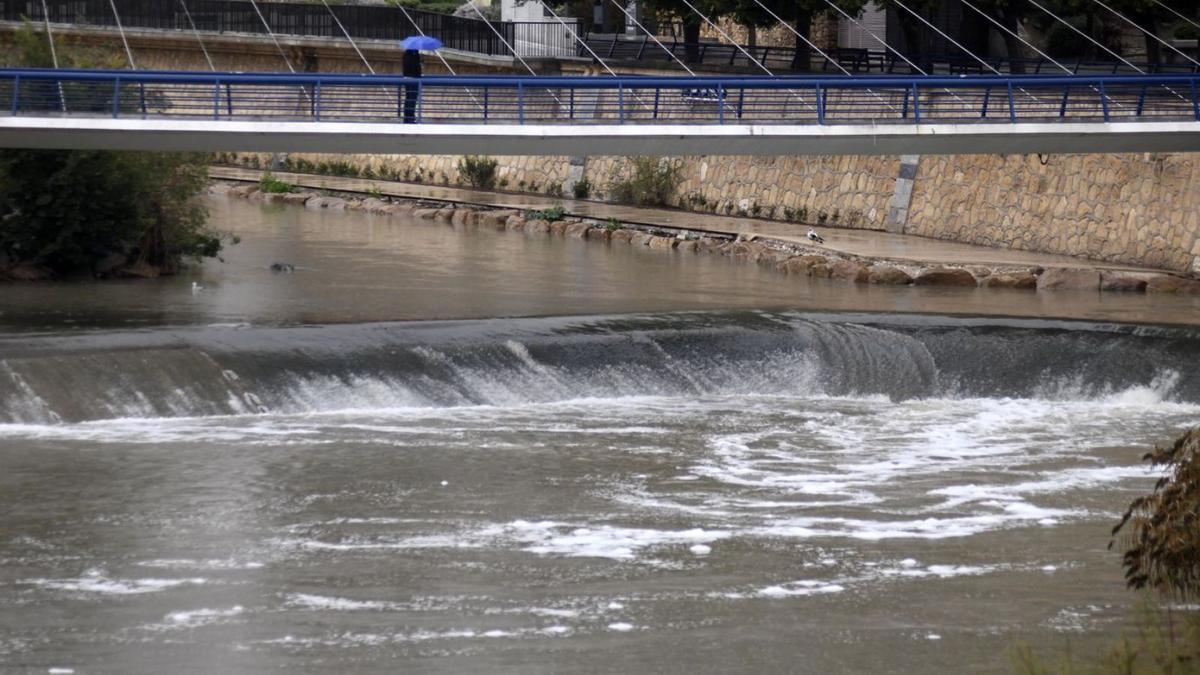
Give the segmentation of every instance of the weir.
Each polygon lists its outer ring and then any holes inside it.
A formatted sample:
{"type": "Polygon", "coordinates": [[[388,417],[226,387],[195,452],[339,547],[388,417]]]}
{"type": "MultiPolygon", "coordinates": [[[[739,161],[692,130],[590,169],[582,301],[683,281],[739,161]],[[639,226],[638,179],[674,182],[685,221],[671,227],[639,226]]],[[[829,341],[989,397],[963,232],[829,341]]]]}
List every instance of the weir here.
{"type": "Polygon", "coordinates": [[[243,329],[198,328],[182,330],[0,340],[0,377],[15,386],[4,386],[0,422],[39,423],[137,417],[185,417],[265,413],[302,414],[339,410],[513,405],[653,396],[882,396],[893,400],[1015,397],[1086,400],[1139,389],[1172,401],[1200,403],[1200,377],[1189,365],[1200,357],[1200,336],[1189,329],[1156,329],[1030,321],[989,322],[921,317],[896,320],[773,313],[698,313],[694,314],[243,329]]]}

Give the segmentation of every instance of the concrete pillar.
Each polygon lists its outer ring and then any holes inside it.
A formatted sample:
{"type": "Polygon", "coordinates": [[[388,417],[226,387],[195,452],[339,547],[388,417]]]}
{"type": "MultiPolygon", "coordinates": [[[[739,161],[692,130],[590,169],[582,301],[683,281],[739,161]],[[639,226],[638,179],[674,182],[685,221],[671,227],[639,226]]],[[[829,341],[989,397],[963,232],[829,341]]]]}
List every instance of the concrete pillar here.
{"type": "Polygon", "coordinates": [[[574,197],[574,191],[576,184],[584,179],[587,159],[585,156],[574,156],[569,158],[569,164],[567,176],[562,185],[562,191],[564,196],[570,198],[574,197]]]}
{"type": "Polygon", "coordinates": [[[899,172],[895,185],[893,195],[889,203],[889,208],[885,223],[887,231],[900,234],[904,233],[908,218],[914,185],[920,159],[920,155],[902,155],[899,172]]]}

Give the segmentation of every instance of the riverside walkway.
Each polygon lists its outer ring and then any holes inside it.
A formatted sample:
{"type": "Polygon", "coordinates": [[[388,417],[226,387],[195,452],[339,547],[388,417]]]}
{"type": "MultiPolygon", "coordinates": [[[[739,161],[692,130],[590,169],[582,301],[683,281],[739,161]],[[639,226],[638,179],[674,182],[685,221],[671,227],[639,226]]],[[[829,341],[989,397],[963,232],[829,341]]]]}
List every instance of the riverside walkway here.
{"type": "MultiPolygon", "coordinates": [[[[543,209],[560,204],[569,215],[603,221],[612,217],[624,223],[732,236],[760,237],[807,245],[804,235],[809,226],[761,219],[703,214],[670,209],[636,207],[593,201],[375,180],[272,171],[275,177],[302,188],[378,194],[397,198],[439,201],[508,209],[543,209]]],[[[987,247],[877,231],[817,227],[826,242],[821,248],[846,255],[916,263],[994,266],[1088,268],[1151,272],[1148,268],[1050,254],[987,247]]],[[[210,170],[211,178],[258,183],[264,171],[214,165],[210,170]]]]}
{"type": "Polygon", "coordinates": [[[1007,76],[832,78],[750,77],[403,77],[318,74],[306,75],[80,70],[0,69],[0,101],[9,101],[9,115],[0,117],[0,147],[148,150],[521,155],[600,155],[975,154],[1200,151],[1200,74],[1137,76],[1007,76]]]}

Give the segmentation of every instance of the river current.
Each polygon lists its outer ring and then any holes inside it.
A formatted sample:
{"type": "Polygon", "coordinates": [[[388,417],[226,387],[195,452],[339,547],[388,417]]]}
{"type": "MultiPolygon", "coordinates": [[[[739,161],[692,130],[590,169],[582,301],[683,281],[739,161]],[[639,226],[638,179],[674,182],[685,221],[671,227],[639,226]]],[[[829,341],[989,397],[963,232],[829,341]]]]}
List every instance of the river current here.
{"type": "Polygon", "coordinates": [[[731,261],[375,218],[214,200],[214,224],[238,232],[244,241],[188,276],[143,282],[0,288],[0,669],[16,672],[731,672],[996,672],[1021,640],[1052,649],[1107,644],[1118,632],[1137,598],[1123,589],[1118,554],[1107,550],[1108,532],[1126,504],[1154,482],[1139,455],[1200,421],[1200,338],[1191,301],[1000,292],[862,288],[786,277],[731,261]],[[297,265],[293,274],[270,272],[276,260],[297,265]]]}

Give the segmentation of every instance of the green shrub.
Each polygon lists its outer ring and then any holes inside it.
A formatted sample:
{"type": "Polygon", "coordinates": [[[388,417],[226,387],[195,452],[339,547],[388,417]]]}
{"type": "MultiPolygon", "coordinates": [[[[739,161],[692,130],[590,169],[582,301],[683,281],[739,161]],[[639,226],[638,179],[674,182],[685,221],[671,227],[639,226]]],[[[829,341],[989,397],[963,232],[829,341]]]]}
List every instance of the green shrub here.
{"type": "Polygon", "coordinates": [[[494,187],[496,182],[496,171],[498,163],[495,159],[484,157],[467,155],[461,158],[457,166],[459,174],[473,187],[483,189],[490,189],[494,187]]]}
{"type": "MultiPolygon", "coordinates": [[[[100,261],[116,256],[126,265],[146,264],[166,274],[177,270],[184,260],[218,256],[225,239],[206,226],[207,212],[196,199],[207,183],[207,155],[200,153],[119,152],[88,150],[28,150],[0,149],[0,251],[9,261],[43,266],[60,275],[94,270],[99,274],[113,274],[117,268],[100,269],[100,261]]],[[[28,23],[15,32],[9,57],[19,66],[49,67],[52,59],[44,32],[34,30],[28,23]]],[[[59,65],[65,68],[121,68],[125,65],[123,56],[105,55],[102,49],[56,43],[59,65]]],[[[65,86],[51,91],[67,99],[68,110],[81,111],[70,99],[75,95],[89,92],[65,86]]],[[[121,100],[140,106],[137,96],[122,95],[121,100]]],[[[151,96],[147,106],[158,106],[157,96],[151,96]]]]}
{"type": "Polygon", "coordinates": [[[527,210],[523,214],[526,219],[536,219],[545,220],[551,222],[555,222],[563,219],[565,215],[565,209],[560,205],[556,205],[546,209],[540,210],[527,210]]]}
{"type": "Polygon", "coordinates": [[[575,183],[573,189],[573,194],[576,199],[588,199],[591,195],[593,185],[585,176],[575,183]]]}
{"type": "Polygon", "coordinates": [[[621,203],[649,206],[667,205],[676,191],[681,180],[682,163],[677,160],[664,160],[654,157],[634,157],[629,160],[628,175],[619,178],[609,186],[609,193],[614,201],[621,203]]]}
{"type": "Polygon", "coordinates": [[[612,232],[622,228],[622,223],[616,217],[611,217],[607,219],[605,227],[606,231],[612,232]]]}
{"type": "Polygon", "coordinates": [[[260,179],[259,188],[261,192],[275,194],[289,193],[294,191],[294,188],[290,183],[277,179],[270,171],[266,171],[260,179]]]}
{"type": "Polygon", "coordinates": [[[0,159],[0,250],[11,260],[41,265],[61,275],[86,271],[102,259],[113,254],[123,255],[129,263],[144,263],[167,273],[176,271],[183,260],[218,256],[224,240],[206,226],[207,211],[194,199],[208,182],[204,154],[39,150],[3,150],[0,159]]]}

